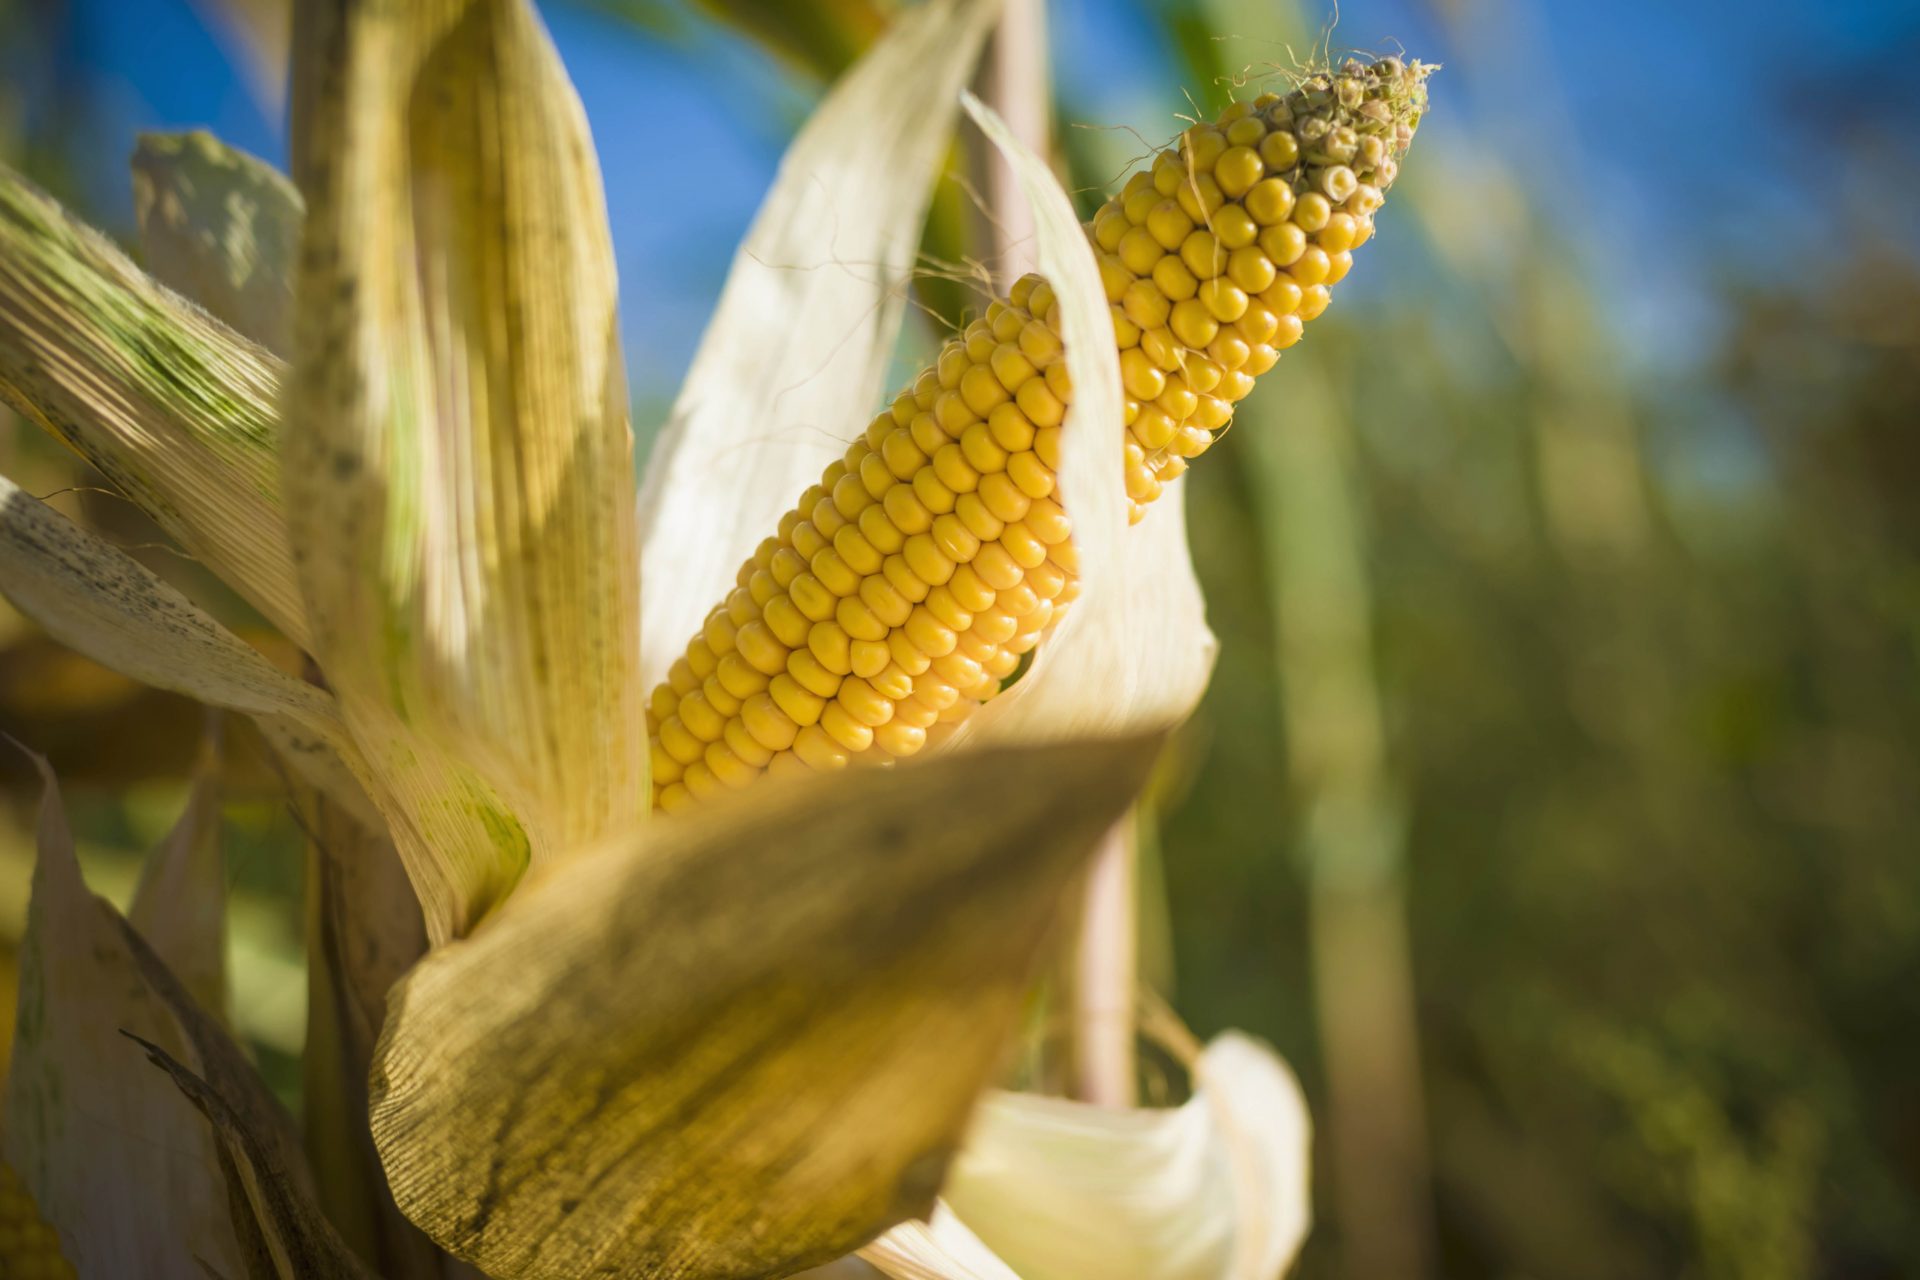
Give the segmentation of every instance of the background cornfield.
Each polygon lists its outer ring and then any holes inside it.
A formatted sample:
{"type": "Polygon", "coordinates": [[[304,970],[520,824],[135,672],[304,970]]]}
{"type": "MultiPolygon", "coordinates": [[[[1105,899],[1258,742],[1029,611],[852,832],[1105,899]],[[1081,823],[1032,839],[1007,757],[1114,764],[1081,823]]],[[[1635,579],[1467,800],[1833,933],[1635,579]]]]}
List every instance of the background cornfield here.
{"type": "MultiPolygon", "coordinates": [[[[1149,976],[1199,1034],[1239,1025],[1273,1040],[1302,1073],[1320,1126],[1317,1226],[1302,1276],[1762,1279],[1920,1275],[1920,220],[1920,102],[1903,67],[1920,49],[1920,15],[1900,5],[1557,4],[1552,0],[1348,0],[1330,42],[1441,61],[1433,117],[1354,282],[1191,478],[1192,536],[1223,652],[1209,698],[1178,740],[1153,793],[1145,935],[1149,976]]],[[[638,428],[658,423],[781,147],[815,95],[885,24],[886,0],[548,0],[543,6],[596,125],[619,254],[638,428]]],[[[0,153],[100,227],[132,228],[125,162],[138,129],[199,127],[284,162],[276,0],[0,0],[0,153]]],[[[1181,121],[1325,43],[1332,13],[1282,0],[1054,0],[1048,16],[1056,154],[1087,208],[1181,121]]],[[[138,687],[58,648],[0,605],[0,728],[53,758],[96,886],[125,901],[142,855],[176,816],[203,722],[192,703],[138,687]]],[[[304,1028],[300,841],[269,760],[233,725],[225,825],[239,1027],[291,1101],[304,1028]]],[[[279,657],[287,647],[75,461],[0,415],[3,469],[179,581],[279,657]]],[[[995,240],[969,135],[928,226],[916,357],[973,307],[995,240]]],[[[8,1023],[38,790],[23,756],[0,750],[0,1014],[8,1023]]]]}

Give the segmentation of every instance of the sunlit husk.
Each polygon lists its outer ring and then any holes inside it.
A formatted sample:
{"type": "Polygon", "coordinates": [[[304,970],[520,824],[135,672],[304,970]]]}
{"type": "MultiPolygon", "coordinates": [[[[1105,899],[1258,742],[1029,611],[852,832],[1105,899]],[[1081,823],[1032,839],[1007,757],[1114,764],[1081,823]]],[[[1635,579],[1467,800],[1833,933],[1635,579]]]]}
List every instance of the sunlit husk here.
{"type": "Polygon", "coordinates": [[[215,1018],[226,1018],[228,995],[226,960],[226,881],[221,836],[221,755],[219,725],[213,721],[193,770],[187,803],[178,821],[148,858],[128,910],[128,919],[201,1005],[215,1018]]]}
{"type": "Polygon", "coordinates": [[[1273,1280],[1289,1265],[1307,1230],[1309,1121],[1296,1081],[1269,1048],[1231,1032],[1210,1044],[1194,1066],[1195,1095],[1179,1108],[1120,1110],[1031,1095],[995,1094],[983,1104],[943,1192],[954,1212],[1024,1280],[1273,1280]]]}
{"type": "Polygon", "coordinates": [[[312,647],[361,738],[404,743],[423,759],[405,808],[419,817],[436,801],[480,807],[482,819],[415,868],[436,940],[461,932],[503,896],[531,860],[623,828],[644,815],[647,792],[638,662],[637,551],[625,385],[614,310],[616,284],[598,174],[584,118],[539,18],[525,0],[424,2],[406,5],[346,4],[296,49],[302,81],[323,83],[296,121],[299,180],[308,205],[284,458],[290,530],[314,627],[312,647]]]}

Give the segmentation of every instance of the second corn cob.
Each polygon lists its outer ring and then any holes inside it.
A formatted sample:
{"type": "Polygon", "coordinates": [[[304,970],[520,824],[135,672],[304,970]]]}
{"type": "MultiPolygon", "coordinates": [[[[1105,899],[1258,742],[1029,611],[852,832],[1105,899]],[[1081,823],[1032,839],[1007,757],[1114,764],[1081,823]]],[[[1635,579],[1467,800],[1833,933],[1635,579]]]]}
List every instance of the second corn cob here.
{"type": "MultiPolygon", "coordinates": [[[[883,762],[917,753],[998,691],[1078,592],[1070,521],[1056,488],[1060,432],[1072,396],[1047,283],[1029,275],[965,329],[806,492],[739,572],[733,592],[714,610],[649,701],[655,803],[668,810],[749,785],[765,772],[840,768],[860,757],[883,762]]],[[[1388,58],[1306,78],[1291,92],[1234,104],[1213,124],[1194,127],[1100,210],[1087,229],[1096,246],[1119,349],[1127,428],[1125,480],[1134,520],[1229,424],[1233,406],[1321,312],[1365,239],[1424,109],[1426,67],[1388,58]]]]}

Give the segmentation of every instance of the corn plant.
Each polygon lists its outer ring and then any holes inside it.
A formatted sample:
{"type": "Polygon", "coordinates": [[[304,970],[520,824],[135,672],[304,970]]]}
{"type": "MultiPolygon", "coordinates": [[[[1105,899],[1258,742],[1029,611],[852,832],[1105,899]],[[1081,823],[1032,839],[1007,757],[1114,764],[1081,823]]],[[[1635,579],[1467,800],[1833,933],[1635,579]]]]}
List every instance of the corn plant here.
{"type": "MultiPolygon", "coordinates": [[[[252,718],[286,761],[315,830],[315,969],[335,1056],[310,1082],[304,1145],[227,1034],[192,931],[130,923],[86,892],[48,773],[6,1123],[0,1237],[49,1275],[440,1275],[439,1249],[499,1277],[784,1275],[856,1254],[892,1276],[1269,1277],[1285,1268],[1306,1229],[1304,1111],[1272,1052],[1231,1033],[1192,1054],[1192,1101],[1137,1113],[990,1090],[1066,893],[1206,684],[1213,648],[1184,538],[1179,479],[1350,267],[1425,106],[1424,69],[1392,59],[1320,71],[1189,130],[1083,229],[1052,174],[962,88],[996,9],[988,0],[936,0],[902,16],[803,129],[742,249],[636,501],[608,231],[585,117],[527,0],[317,1],[295,10],[293,181],[206,138],[155,140],[141,159],[149,276],[23,181],[0,170],[0,395],[91,462],[310,656],[310,679],[284,673],[141,565],[0,479],[0,590],[61,641],[132,676],[252,718]],[[819,426],[860,421],[892,350],[929,188],[962,105],[1010,161],[1033,212],[1038,270],[971,326],[849,446],[819,426]]],[[[154,895],[218,891],[186,874],[150,876],[154,895]]]]}

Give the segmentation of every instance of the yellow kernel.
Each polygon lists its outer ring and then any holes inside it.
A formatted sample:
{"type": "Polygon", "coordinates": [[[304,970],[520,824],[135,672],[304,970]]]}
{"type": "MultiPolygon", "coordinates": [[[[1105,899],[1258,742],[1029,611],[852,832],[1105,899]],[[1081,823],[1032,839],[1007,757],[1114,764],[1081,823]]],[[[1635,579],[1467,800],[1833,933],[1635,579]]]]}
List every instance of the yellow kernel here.
{"type": "MultiPolygon", "coordinates": [[[[916,534],[909,538],[902,553],[908,566],[919,579],[930,587],[945,583],[952,575],[955,563],[943,552],[931,532],[924,534],[916,534]]],[[[952,519],[949,515],[938,519],[952,519]]]]}
{"type": "Polygon", "coordinates": [[[851,595],[857,590],[860,574],[853,570],[834,547],[824,547],[812,558],[810,565],[812,576],[837,597],[851,595]]]}
{"type": "Polygon", "coordinates": [[[936,712],[944,711],[953,706],[959,699],[959,689],[939,671],[932,668],[931,663],[929,669],[915,678],[913,699],[936,712]]]}
{"type": "Polygon", "coordinates": [[[1281,318],[1277,329],[1269,345],[1277,351],[1283,351],[1296,344],[1303,337],[1304,323],[1299,315],[1290,315],[1281,318]]]}
{"type": "Polygon", "coordinates": [[[969,360],[977,365],[983,365],[987,363],[997,342],[992,332],[991,325],[983,318],[974,321],[968,325],[964,331],[964,339],[969,360]]]}
{"type": "Polygon", "coordinates": [[[742,706],[741,719],[754,739],[770,751],[781,751],[791,747],[799,724],[778,704],[770,690],[747,699],[742,706]]]}
{"type": "MultiPolygon", "coordinates": [[[[986,425],[994,442],[1007,451],[1018,451],[1030,447],[1035,428],[1014,403],[998,405],[987,419],[986,425]]],[[[983,476],[983,487],[987,478],[983,476]]]]}
{"type": "Polygon", "coordinates": [[[1143,400],[1150,400],[1156,397],[1165,386],[1165,374],[1153,365],[1141,351],[1136,349],[1122,353],[1119,363],[1123,385],[1129,394],[1143,400]]]}
{"type": "Polygon", "coordinates": [[[895,662],[910,676],[916,675],[926,670],[930,662],[928,656],[918,649],[907,635],[903,627],[890,633],[886,644],[895,662]]]}
{"type": "MultiPolygon", "coordinates": [[[[1049,469],[1057,470],[1060,462],[1060,428],[1056,425],[1037,432],[1032,450],[1039,462],[1049,469]]],[[[1023,491],[1031,493],[1027,486],[1022,484],[1023,491]]]]}
{"type": "MultiPolygon", "coordinates": [[[[825,698],[803,687],[789,672],[782,672],[771,680],[768,692],[774,703],[796,725],[803,727],[815,724],[825,705],[825,698]]],[[[743,705],[743,715],[751,704],[743,705]]],[[[805,651],[794,651],[799,654],[805,651]]]]}
{"type": "Polygon", "coordinates": [[[1184,377],[1175,375],[1168,379],[1166,388],[1156,402],[1158,406],[1176,420],[1184,419],[1192,413],[1197,406],[1195,393],[1190,389],[1184,377]]]}
{"type": "Polygon", "coordinates": [[[1288,222],[1266,228],[1259,237],[1260,248],[1277,268],[1286,268],[1297,262],[1308,246],[1307,234],[1296,223],[1288,222]]]}
{"type": "Polygon", "coordinates": [[[1220,398],[1236,403],[1250,393],[1253,387],[1253,378],[1245,372],[1244,366],[1242,370],[1233,371],[1223,376],[1219,392],[1220,398]]]}
{"type": "Polygon", "coordinates": [[[1170,315],[1169,326],[1176,338],[1188,347],[1197,349],[1203,348],[1212,341],[1219,328],[1219,323],[1197,298],[1189,298],[1175,304],[1170,315]]]}
{"type": "Polygon", "coordinates": [[[1262,344],[1253,348],[1249,359],[1244,367],[1244,372],[1251,377],[1257,378],[1269,370],[1277,361],[1280,353],[1274,346],[1262,344]]]}
{"type": "Polygon", "coordinates": [[[724,741],[711,743],[705,753],[704,762],[713,775],[726,787],[733,790],[742,789],[760,776],[760,769],[753,767],[740,758],[724,741]]]}
{"type": "Polygon", "coordinates": [[[1173,419],[1157,405],[1145,406],[1131,428],[1134,437],[1145,450],[1152,451],[1162,448],[1171,438],[1176,425],[1173,419]]]}
{"type": "MultiPolygon", "coordinates": [[[[809,523],[823,541],[828,539],[847,522],[829,496],[815,503],[808,513],[809,523]]],[[[796,536],[806,528],[796,529],[796,536]]]]}
{"type": "Polygon", "coordinates": [[[1330,268],[1329,254],[1316,245],[1310,245],[1303,253],[1300,259],[1288,269],[1290,276],[1304,289],[1324,282],[1330,268]]]}
{"type": "Polygon", "coordinates": [[[1260,293],[1272,283],[1276,275],[1275,266],[1257,246],[1246,246],[1234,251],[1229,262],[1228,277],[1246,293],[1260,293]]]}
{"type": "Polygon", "coordinates": [[[715,655],[731,651],[735,646],[734,637],[737,629],[732,620],[722,608],[716,608],[708,614],[702,628],[702,637],[711,652],[715,655]]]}
{"type": "MultiPolygon", "coordinates": [[[[977,493],[964,495],[957,501],[954,515],[969,532],[982,541],[990,540],[998,536],[1004,522],[992,513],[977,493]]],[[[937,541],[939,536],[936,528],[935,536],[937,541]]]]}
{"type": "MultiPolygon", "coordinates": [[[[1138,186],[1130,179],[1122,198],[1123,210],[1130,223],[1136,226],[1143,225],[1149,212],[1158,199],[1158,193],[1151,186],[1150,181],[1142,186],[1138,186]]],[[[1146,175],[1135,175],[1136,179],[1146,175]]]]}
{"type": "Polygon", "coordinates": [[[1024,576],[1022,568],[999,542],[983,545],[973,564],[980,578],[997,591],[1017,586],[1024,576]]]}
{"type": "MultiPolygon", "coordinates": [[[[1057,427],[1064,418],[1065,405],[1046,379],[1035,378],[1023,384],[1016,396],[1019,411],[1037,428],[1057,427]]],[[[1049,376],[1053,368],[1064,367],[1057,364],[1048,368],[1049,376]]]]}
{"type": "Polygon", "coordinates": [[[917,473],[912,482],[914,494],[930,514],[929,525],[931,516],[951,511],[955,498],[954,493],[940,479],[932,465],[917,473]]]}
{"type": "Polygon", "coordinates": [[[1023,495],[1030,500],[1047,499],[1055,487],[1055,472],[1042,460],[1037,447],[1035,451],[1015,454],[1010,457],[1006,473],[1023,495]]]}
{"type": "Polygon", "coordinates": [[[689,643],[685,652],[687,663],[695,679],[695,686],[715,671],[717,664],[717,656],[704,640],[696,640],[689,643]]]}
{"type": "Polygon", "coordinates": [[[968,407],[977,415],[984,417],[996,405],[1009,399],[1009,392],[988,364],[978,364],[971,367],[962,379],[960,391],[968,407]]]}
{"type": "Polygon", "coordinates": [[[682,776],[684,765],[670,754],[656,739],[650,745],[650,758],[652,779],[656,786],[662,786],[675,782],[682,776]]]}
{"type": "Polygon", "coordinates": [[[774,635],[769,626],[763,620],[757,620],[740,629],[737,636],[738,652],[755,669],[770,676],[782,669],[788,650],[774,635]]]}
{"type": "Polygon", "coordinates": [[[1185,359],[1185,349],[1174,334],[1169,325],[1149,332],[1142,337],[1141,350],[1154,365],[1164,372],[1173,372],[1181,367],[1185,359]]]}
{"type": "Polygon", "coordinates": [[[1230,323],[1244,315],[1248,307],[1248,299],[1245,291],[1224,277],[1210,280],[1197,296],[1215,318],[1224,323],[1230,323]]]}
{"type": "Polygon", "coordinates": [[[1150,280],[1136,280],[1128,289],[1122,303],[1128,318],[1144,330],[1156,328],[1166,323],[1170,310],[1170,302],[1150,280]]]}
{"type": "Polygon", "coordinates": [[[1252,344],[1269,341],[1277,327],[1279,317],[1262,302],[1249,304],[1246,311],[1236,326],[1242,337],[1252,344]]]}
{"type": "Polygon", "coordinates": [[[1144,225],[1131,229],[1123,238],[1117,251],[1117,255],[1125,267],[1136,276],[1143,276],[1149,273],[1165,251],[1150,231],[1144,225]]]}
{"type": "Polygon", "coordinates": [[[833,540],[834,548],[840,559],[856,574],[862,575],[879,571],[882,555],[866,538],[855,525],[846,525],[836,533],[833,540]]]}
{"type": "MultiPolygon", "coordinates": [[[[1045,385],[1063,405],[1071,401],[1072,395],[1071,377],[1065,361],[1060,361],[1046,368],[1044,377],[1045,385]]],[[[1052,425],[1034,417],[1035,425],[1052,425]]]]}
{"type": "Polygon", "coordinates": [[[907,724],[896,719],[874,731],[874,744],[890,756],[902,758],[914,755],[926,745],[926,733],[924,727],[907,724]]]}
{"type": "Polygon", "coordinates": [[[743,700],[764,689],[768,682],[768,674],[752,666],[738,652],[722,656],[713,678],[735,701],[743,700]]]}
{"type": "Polygon", "coordinates": [[[1351,250],[1330,254],[1328,275],[1324,283],[1329,286],[1337,284],[1344,279],[1351,269],[1353,261],[1351,250]]]}
{"type": "Polygon", "coordinates": [[[1186,237],[1194,228],[1194,221],[1181,207],[1177,200],[1161,199],[1149,212],[1146,227],[1163,252],[1171,252],[1178,249],[1186,237]]]}
{"type": "Polygon", "coordinates": [[[848,635],[856,639],[877,641],[883,639],[889,629],[856,594],[843,599],[837,604],[835,618],[848,635]]]}
{"type": "Polygon", "coordinates": [[[985,676],[980,664],[957,650],[934,661],[933,669],[959,690],[968,689],[978,684],[985,676]]]}
{"type": "Polygon", "coordinates": [[[1206,224],[1225,206],[1225,197],[1211,173],[1201,171],[1196,178],[1181,184],[1175,197],[1184,213],[1196,224],[1206,224]]]}
{"type": "Polygon", "coordinates": [[[923,455],[928,457],[951,438],[930,412],[917,414],[910,424],[909,429],[913,442],[923,455]]]}
{"type": "Polygon", "coordinates": [[[1043,543],[1050,545],[1066,540],[1071,535],[1071,523],[1064,510],[1059,504],[1051,499],[1037,499],[1024,522],[1043,543]]]}
{"type": "Polygon", "coordinates": [[[683,775],[682,784],[695,799],[711,800],[725,793],[727,788],[716,778],[703,760],[690,764],[683,775]]]}
{"type": "MultiPolygon", "coordinates": [[[[1027,571],[1026,582],[1041,599],[1050,600],[1059,595],[1065,587],[1066,574],[1049,560],[1027,571]]],[[[1153,482],[1154,497],[1158,496],[1159,484],[1157,480],[1153,482]]]]}
{"type": "Polygon", "coordinates": [[[961,393],[957,390],[945,392],[936,400],[933,417],[943,433],[950,438],[955,437],[978,416],[961,393]]]}
{"type": "Polygon", "coordinates": [[[1189,356],[1184,374],[1187,385],[1195,392],[1203,394],[1209,392],[1216,386],[1223,371],[1222,367],[1207,357],[1198,355],[1189,356]]]}
{"type": "Polygon", "coordinates": [[[956,443],[945,446],[934,455],[933,470],[937,478],[955,494],[972,491],[978,484],[979,474],[968,462],[962,448],[956,443]]]}
{"type": "Polygon", "coordinates": [[[1332,206],[1327,197],[1318,192],[1307,192],[1299,197],[1292,214],[1292,221],[1304,231],[1311,233],[1319,231],[1327,225],[1332,213],[1332,206]]]}
{"type": "Polygon", "coordinates": [[[1182,140],[1182,148],[1191,172],[1204,173],[1210,171],[1228,146],[1224,133],[1210,125],[1195,125],[1186,131],[1182,140]]]}
{"type": "Polygon", "coordinates": [[[790,653],[785,673],[807,692],[829,699],[835,694],[846,668],[838,670],[824,662],[812,650],[800,649],[790,653]]]}
{"type": "Polygon", "coordinates": [[[1043,368],[1057,361],[1062,353],[1062,348],[1058,337],[1048,325],[1038,320],[1030,320],[1021,327],[1018,342],[1022,351],[1036,368],[1043,368]]]}
{"type": "Polygon", "coordinates": [[[765,768],[773,752],[754,737],[742,718],[737,717],[729,720],[723,734],[723,740],[736,756],[749,765],[759,768],[765,768]]]}
{"type": "Polygon", "coordinates": [[[998,444],[988,423],[976,422],[967,428],[960,438],[959,444],[963,455],[970,466],[980,473],[990,473],[1004,469],[1007,452],[998,444]]]}
{"type": "Polygon", "coordinates": [[[798,576],[789,586],[788,594],[799,611],[811,621],[821,621],[831,616],[836,600],[835,595],[810,573],[798,576]]]}
{"type": "Polygon", "coordinates": [[[960,565],[945,588],[959,605],[970,614],[991,607],[995,597],[995,589],[987,583],[971,565],[960,565]]]}
{"type": "Polygon", "coordinates": [[[917,445],[910,430],[898,429],[890,434],[882,443],[880,454],[887,468],[896,479],[902,481],[908,480],[927,462],[927,456],[917,445]]]}
{"type": "Polygon", "coordinates": [[[1345,252],[1354,247],[1358,221],[1350,213],[1338,212],[1331,215],[1328,221],[1315,238],[1317,244],[1330,255],[1345,252]]]}
{"type": "Polygon", "coordinates": [[[1192,296],[1198,282],[1179,257],[1169,254],[1161,259],[1155,268],[1151,278],[1161,293],[1171,301],[1176,301],[1192,296]]]}
{"type": "MultiPolygon", "coordinates": [[[[1224,165],[1233,154],[1233,148],[1251,147],[1258,144],[1267,131],[1265,123],[1256,116],[1248,115],[1232,121],[1226,129],[1227,140],[1232,146],[1219,163],[1224,165]]],[[[1241,103],[1229,108],[1229,112],[1242,106],[1251,111],[1250,104],[1241,103]]],[[[1225,121],[1228,116],[1224,115],[1220,118],[1225,121]]]]}
{"type": "Polygon", "coordinates": [[[1024,619],[1036,609],[1041,602],[1030,586],[1023,581],[1019,586],[1000,592],[996,602],[997,606],[1015,618],[1024,619]]]}
{"type": "Polygon", "coordinates": [[[793,546],[776,553],[771,568],[779,579],[782,571],[783,562],[788,563],[787,580],[799,572],[805,572],[807,559],[826,544],[826,540],[810,522],[802,521],[795,528],[792,535],[793,546]],[[786,553],[792,551],[793,558],[798,561],[797,568],[791,567],[791,562],[786,561],[786,553]]]}
{"type": "Polygon", "coordinates": [[[1078,574],[1080,564],[1077,547],[1070,541],[1045,549],[1045,557],[1069,574],[1078,574]]]}
{"type": "Polygon", "coordinates": [[[1249,344],[1236,330],[1222,328],[1207,348],[1209,356],[1223,369],[1237,368],[1247,360],[1249,344]]]}
{"type": "Polygon", "coordinates": [[[954,339],[944,346],[934,366],[939,386],[945,390],[957,387],[962,376],[971,363],[967,356],[963,342],[954,339]]]}
{"type": "Polygon", "coordinates": [[[840,706],[859,723],[870,728],[885,724],[893,715],[893,700],[883,696],[866,680],[855,678],[844,681],[837,699],[840,706]]]}
{"type": "Polygon", "coordinates": [[[1030,301],[1033,292],[1042,281],[1041,277],[1033,273],[1026,273],[1014,282],[1009,291],[1008,300],[1013,307],[1031,310],[1030,301]]]}
{"type": "Polygon", "coordinates": [[[1095,217],[1093,225],[1095,239],[1102,249],[1112,251],[1129,227],[1123,210],[1117,202],[1109,201],[1095,217]]]}
{"type": "Polygon", "coordinates": [[[1225,268],[1227,259],[1226,253],[1210,230],[1196,229],[1183,241],[1180,251],[1180,259],[1197,281],[1219,275],[1225,268]]]}
{"type": "Polygon", "coordinates": [[[1268,169],[1276,174],[1285,172],[1295,166],[1299,159],[1298,142],[1292,134],[1283,129],[1268,134],[1260,143],[1261,158],[1268,169]]]}
{"type": "Polygon", "coordinates": [[[849,754],[818,723],[808,723],[797,736],[793,748],[795,756],[812,769],[825,772],[845,768],[849,761],[849,754]]]}
{"type": "Polygon", "coordinates": [[[1248,146],[1233,146],[1223,153],[1213,171],[1223,193],[1230,198],[1240,197],[1265,176],[1265,167],[1257,152],[1248,146]]]}
{"type": "Polygon", "coordinates": [[[1289,274],[1277,274],[1272,284],[1260,294],[1260,301],[1277,316],[1290,316],[1300,305],[1302,297],[1301,285],[1289,274]]]}
{"type": "Polygon", "coordinates": [[[689,731],[681,720],[675,715],[662,723],[658,736],[662,748],[675,760],[683,766],[691,764],[698,760],[704,751],[704,742],[689,731]]]}
{"type": "Polygon", "coordinates": [[[1297,316],[1304,322],[1315,319],[1322,314],[1330,302],[1330,292],[1325,285],[1314,285],[1304,291],[1303,301],[1297,316]]]}
{"type": "Polygon", "coordinates": [[[906,601],[913,603],[923,600],[930,588],[912,569],[905,557],[903,553],[888,556],[883,565],[882,574],[887,584],[906,601]]]}
{"type": "Polygon", "coordinates": [[[764,569],[756,569],[749,579],[748,588],[749,596],[759,608],[764,608],[766,602],[781,593],[781,586],[771,573],[764,569]]]}
{"type": "Polygon", "coordinates": [[[823,713],[819,727],[839,746],[848,752],[856,754],[866,750],[873,744],[873,730],[850,715],[839,702],[829,704],[823,713]]]}
{"type": "Polygon", "coordinates": [[[695,737],[704,742],[710,742],[718,739],[724,730],[725,718],[723,714],[715,710],[702,691],[696,691],[681,700],[677,713],[680,723],[695,737]]]}
{"type": "MultiPolygon", "coordinates": [[[[857,524],[860,534],[875,550],[883,555],[897,551],[904,541],[904,534],[891,520],[884,506],[877,502],[862,512],[857,524]]],[[[840,548],[836,541],[836,548],[841,550],[844,559],[846,555],[846,548],[840,548]]]]}
{"type": "Polygon", "coordinates": [[[1230,403],[1214,395],[1201,395],[1195,412],[1190,419],[1191,425],[1208,434],[1224,427],[1231,419],[1232,411],[1230,403]]]}
{"type": "Polygon", "coordinates": [[[858,598],[874,616],[887,627],[898,626],[910,612],[911,604],[891,583],[883,571],[864,578],[859,589],[858,598]]]}
{"type": "MultiPolygon", "coordinates": [[[[896,714],[898,703],[912,694],[912,677],[900,666],[889,658],[864,677],[881,696],[896,704],[896,714]]],[[[887,646],[881,644],[880,649],[885,653],[887,646]]]]}
{"type": "Polygon", "coordinates": [[[859,479],[868,501],[860,505],[863,510],[877,500],[896,479],[882,457],[877,452],[870,452],[862,459],[859,469],[859,479]]]}
{"type": "Polygon", "coordinates": [[[1015,391],[1021,383],[1036,375],[1037,371],[1032,363],[1022,352],[1019,347],[1008,342],[1002,342],[995,350],[991,362],[991,368],[994,376],[1007,392],[1015,391]]]}
{"type": "Polygon", "coordinates": [[[1266,226],[1276,225],[1286,220],[1294,205],[1294,195],[1289,185],[1279,178],[1267,178],[1254,186],[1244,197],[1243,206],[1256,223],[1266,226]]]}
{"type": "Polygon", "coordinates": [[[931,532],[931,538],[935,546],[953,561],[966,561],[978,550],[979,540],[954,513],[936,517],[931,532]]]}
{"type": "Polygon", "coordinates": [[[1223,208],[1214,216],[1211,224],[1215,235],[1221,245],[1230,250],[1237,249],[1253,243],[1258,239],[1260,227],[1240,205],[1231,205],[1223,208]]]}
{"type": "Polygon", "coordinates": [[[956,641],[953,631],[939,620],[925,604],[915,608],[901,632],[914,648],[929,658],[935,658],[952,651],[956,641]]]}
{"type": "Polygon", "coordinates": [[[670,686],[676,694],[682,696],[699,687],[702,677],[695,675],[687,658],[683,656],[674,660],[669,669],[668,680],[670,686]]]}
{"type": "Polygon", "coordinates": [[[904,535],[922,532],[931,525],[932,515],[920,501],[911,485],[903,483],[892,486],[882,500],[882,506],[890,523],[904,535]]]}
{"type": "Polygon", "coordinates": [[[889,725],[909,725],[923,730],[935,723],[940,713],[914,696],[908,696],[900,701],[896,706],[895,716],[889,725]]]}

